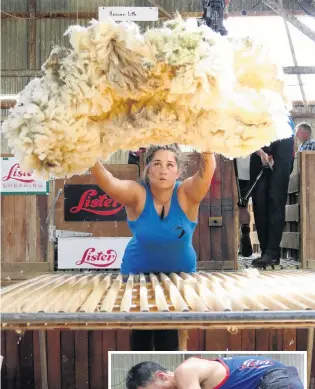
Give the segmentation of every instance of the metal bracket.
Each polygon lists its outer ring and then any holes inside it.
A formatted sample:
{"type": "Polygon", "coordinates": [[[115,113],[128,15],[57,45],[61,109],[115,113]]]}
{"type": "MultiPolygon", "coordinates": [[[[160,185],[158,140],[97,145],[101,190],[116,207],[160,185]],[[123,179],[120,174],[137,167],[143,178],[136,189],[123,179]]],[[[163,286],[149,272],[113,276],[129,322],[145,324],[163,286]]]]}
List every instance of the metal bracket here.
{"type": "Polygon", "coordinates": [[[56,230],[56,227],[54,226],[49,226],[49,240],[53,242],[56,242],[58,238],[80,237],[86,237],[94,235],[92,233],[80,232],[73,231],[67,230],[56,230]]]}
{"type": "Polygon", "coordinates": [[[222,227],[222,217],[209,217],[209,226],[212,227],[222,227]]]}

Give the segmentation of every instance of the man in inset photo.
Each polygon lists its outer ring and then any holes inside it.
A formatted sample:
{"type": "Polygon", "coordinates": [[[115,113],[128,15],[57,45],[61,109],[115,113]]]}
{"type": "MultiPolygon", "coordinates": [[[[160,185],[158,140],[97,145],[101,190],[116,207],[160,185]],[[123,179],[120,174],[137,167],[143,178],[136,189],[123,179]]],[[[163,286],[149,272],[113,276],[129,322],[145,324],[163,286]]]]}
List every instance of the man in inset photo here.
{"type": "Polygon", "coordinates": [[[268,358],[264,356],[253,356],[237,356],[222,358],[211,360],[195,357],[191,357],[177,367],[174,372],[154,362],[142,362],[132,367],[127,374],[126,383],[126,389],[234,389],[303,389],[304,387],[296,368],[268,358]]]}

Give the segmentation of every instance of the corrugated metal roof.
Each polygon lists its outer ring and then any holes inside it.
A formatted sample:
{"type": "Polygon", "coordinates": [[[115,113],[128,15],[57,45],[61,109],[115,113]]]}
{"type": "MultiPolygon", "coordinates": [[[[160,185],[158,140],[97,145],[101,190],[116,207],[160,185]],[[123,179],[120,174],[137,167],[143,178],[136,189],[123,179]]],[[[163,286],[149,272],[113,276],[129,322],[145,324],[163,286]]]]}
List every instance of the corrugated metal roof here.
{"type": "Polygon", "coordinates": [[[1,21],[1,67],[3,70],[8,69],[27,69],[28,65],[27,40],[27,20],[5,19],[1,21]]]}
{"type": "Polygon", "coordinates": [[[11,12],[26,12],[28,8],[28,0],[13,0],[15,1],[9,0],[3,0],[1,3],[1,9],[2,11],[10,13],[11,12]]]}

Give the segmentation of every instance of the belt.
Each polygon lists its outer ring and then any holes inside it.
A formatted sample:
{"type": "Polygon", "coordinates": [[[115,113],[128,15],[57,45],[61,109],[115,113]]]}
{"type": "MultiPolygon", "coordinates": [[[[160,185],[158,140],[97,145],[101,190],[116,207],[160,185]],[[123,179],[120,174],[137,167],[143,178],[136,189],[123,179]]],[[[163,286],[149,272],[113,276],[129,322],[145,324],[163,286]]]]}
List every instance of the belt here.
{"type": "Polygon", "coordinates": [[[271,370],[266,373],[261,379],[259,385],[257,389],[269,389],[270,385],[277,382],[275,381],[277,380],[286,379],[296,379],[300,381],[299,375],[297,369],[294,367],[286,367],[284,368],[280,368],[271,370]]]}

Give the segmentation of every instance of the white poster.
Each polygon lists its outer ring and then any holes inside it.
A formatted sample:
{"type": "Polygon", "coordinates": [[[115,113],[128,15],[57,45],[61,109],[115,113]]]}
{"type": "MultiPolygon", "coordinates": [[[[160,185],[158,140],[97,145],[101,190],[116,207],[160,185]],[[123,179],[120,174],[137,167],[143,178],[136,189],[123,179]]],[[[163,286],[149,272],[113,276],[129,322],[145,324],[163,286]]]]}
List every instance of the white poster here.
{"type": "Polygon", "coordinates": [[[86,237],[72,237],[68,238],[58,238],[58,269],[119,269],[121,266],[123,256],[127,245],[131,238],[127,237],[119,237],[115,238],[109,237],[94,238],[86,237]]]}
{"type": "Polygon", "coordinates": [[[103,21],[109,18],[115,21],[158,21],[158,7],[99,7],[99,21],[103,21]]]}
{"type": "Polygon", "coordinates": [[[35,178],[32,172],[27,172],[21,169],[18,160],[14,157],[1,157],[1,181],[0,188],[1,194],[35,194],[37,195],[42,194],[44,195],[49,193],[49,183],[46,181],[41,179],[35,178]]]}

